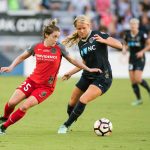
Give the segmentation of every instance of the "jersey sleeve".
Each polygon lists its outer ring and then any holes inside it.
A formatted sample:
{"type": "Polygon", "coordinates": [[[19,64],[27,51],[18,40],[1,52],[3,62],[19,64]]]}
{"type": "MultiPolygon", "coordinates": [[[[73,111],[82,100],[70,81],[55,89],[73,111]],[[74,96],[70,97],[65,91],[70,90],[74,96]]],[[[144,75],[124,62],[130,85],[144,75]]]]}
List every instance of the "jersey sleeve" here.
{"type": "Polygon", "coordinates": [[[101,32],[99,34],[103,39],[107,39],[109,36],[107,33],[101,32]]]}
{"type": "Polygon", "coordinates": [[[59,43],[58,45],[59,45],[61,51],[63,56],[65,57],[69,55],[69,53],[66,49],[65,46],[59,43]]]}
{"type": "Polygon", "coordinates": [[[30,53],[34,56],[35,52],[34,54],[34,49],[35,45],[32,45],[30,46],[25,50],[30,53]]]}
{"type": "Polygon", "coordinates": [[[147,42],[145,41],[149,38],[148,37],[147,33],[144,33],[143,32],[142,37],[143,42],[147,42]]]}

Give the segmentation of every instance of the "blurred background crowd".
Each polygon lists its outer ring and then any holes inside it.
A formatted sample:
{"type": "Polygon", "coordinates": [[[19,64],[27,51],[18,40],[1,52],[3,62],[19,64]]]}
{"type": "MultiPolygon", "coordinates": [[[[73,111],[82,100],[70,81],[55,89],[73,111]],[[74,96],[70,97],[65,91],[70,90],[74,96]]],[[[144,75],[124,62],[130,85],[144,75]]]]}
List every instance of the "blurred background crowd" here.
{"type": "MultiPolygon", "coordinates": [[[[61,29],[61,34],[60,41],[73,31],[73,20],[77,15],[84,14],[90,17],[92,21],[92,25],[93,29],[99,30],[107,33],[111,36],[116,38],[122,40],[125,31],[129,30],[129,20],[134,17],[139,18],[140,22],[140,29],[147,33],[150,38],[150,0],[0,0],[0,66],[5,66],[10,64],[14,58],[18,55],[28,46],[42,39],[41,32],[43,24],[44,26],[45,21],[51,18],[57,18],[59,25],[61,29]]],[[[23,74],[24,70],[22,65],[21,70],[20,68],[13,74],[23,74]]]]}
{"type": "Polygon", "coordinates": [[[119,38],[122,36],[122,32],[129,29],[129,22],[130,18],[135,17],[139,18],[141,23],[140,28],[146,32],[150,35],[150,0],[0,0],[0,11],[2,12],[13,11],[18,11],[23,10],[41,12],[39,13],[47,12],[51,12],[52,16],[60,17],[60,18],[66,26],[64,24],[64,31],[69,32],[72,28],[73,27],[66,25],[71,23],[72,19],[71,17],[75,17],[77,15],[81,14],[85,14],[91,18],[92,20],[92,24],[94,29],[98,29],[103,30],[109,33],[113,36],[117,38],[119,38]],[[67,17],[66,15],[67,12],[67,17]]]}

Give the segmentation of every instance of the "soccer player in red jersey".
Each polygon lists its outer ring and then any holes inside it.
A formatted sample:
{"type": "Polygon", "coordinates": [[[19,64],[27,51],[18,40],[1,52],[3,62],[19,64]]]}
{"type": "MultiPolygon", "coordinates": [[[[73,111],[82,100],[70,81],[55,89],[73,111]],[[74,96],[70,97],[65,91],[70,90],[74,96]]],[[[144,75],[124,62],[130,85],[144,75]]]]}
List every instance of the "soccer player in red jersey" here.
{"type": "Polygon", "coordinates": [[[11,125],[23,118],[26,113],[28,109],[42,102],[52,94],[54,90],[57,78],[58,71],[60,66],[62,56],[66,58],[69,62],[78,67],[90,72],[99,72],[102,70],[95,68],[88,68],[87,66],[80,62],[73,59],[65,49],[63,45],[59,43],[57,43],[57,41],[60,35],[60,31],[59,27],[56,26],[56,20],[52,20],[43,30],[43,34],[44,40],[42,43],[38,43],[34,45],[29,48],[22,54],[15,59],[10,66],[6,67],[1,67],[1,72],[9,72],[13,70],[13,68],[32,55],[36,56],[36,66],[32,74],[16,89],[14,93],[10,99],[6,104],[4,109],[4,113],[3,117],[0,118],[0,124],[2,124],[0,127],[0,134],[4,134],[6,129],[11,125]],[[15,106],[24,100],[25,99],[26,99],[23,104],[20,105],[18,109],[14,111],[15,106]]]}

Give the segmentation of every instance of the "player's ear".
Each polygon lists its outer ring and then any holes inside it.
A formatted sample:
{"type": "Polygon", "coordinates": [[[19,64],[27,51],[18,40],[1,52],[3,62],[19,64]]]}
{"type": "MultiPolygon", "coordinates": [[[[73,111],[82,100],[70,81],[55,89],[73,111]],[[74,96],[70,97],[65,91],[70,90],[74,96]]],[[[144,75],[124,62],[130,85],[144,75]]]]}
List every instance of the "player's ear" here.
{"type": "Polygon", "coordinates": [[[47,38],[48,38],[49,35],[45,33],[44,37],[47,38]]]}

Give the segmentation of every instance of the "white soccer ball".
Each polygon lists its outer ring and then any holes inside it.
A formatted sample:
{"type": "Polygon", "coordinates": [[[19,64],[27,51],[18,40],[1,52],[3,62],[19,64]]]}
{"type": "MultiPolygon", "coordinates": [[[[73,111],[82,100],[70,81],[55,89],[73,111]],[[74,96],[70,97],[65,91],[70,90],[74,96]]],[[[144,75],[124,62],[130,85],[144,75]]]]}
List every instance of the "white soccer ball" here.
{"type": "Polygon", "coordinates": [[[96,135],[101,136],[107,136],[111,134],[112,132],[113,127],[111,121],[110,120],[105,118],[101,118],[100,120],[95,121],[94,126],[94,133],[95,131],[96,135]]]}

